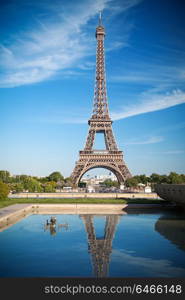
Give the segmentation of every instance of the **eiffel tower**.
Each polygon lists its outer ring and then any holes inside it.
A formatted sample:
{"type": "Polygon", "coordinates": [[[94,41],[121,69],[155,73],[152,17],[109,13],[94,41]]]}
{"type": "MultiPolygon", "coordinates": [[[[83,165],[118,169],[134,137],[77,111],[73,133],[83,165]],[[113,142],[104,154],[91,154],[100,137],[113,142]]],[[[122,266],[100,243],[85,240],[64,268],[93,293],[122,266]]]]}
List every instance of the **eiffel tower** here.
{"type": "Polygon", "coordinates": [[[94,215],[80,215],[84,223],[87,234],[88,241],[88,245],[89,253],[91,254],[93,270],[93,275],[96,277],[107,277],[109,272],[109,266],[110,256],[112,252],[112,243],[116,229],[116,227],[119,221],[120,217],[120,215],[106,215],[106,222],[104,230],[104,236],[101,238],[97,238],[96,235],[93,221],[94,215]]]}
{"type": "Polygon", "coordinates": [[[81,178],[88,170],[99,167],[107,169],[114,173],[117,178],[118,182],[122,185],[126,179],[131,177],[131,174],[128,169],[123,159],[123,153],[118,148],[113,134],[112,125],[113,122],[110,117],[109,113],[107,97],[106,86],[105,66],[104,49],[104,44],[105,30],[102,24],[101,12],[99,18],[99,23],[96,29],[97,48],[96,57],[96,75],[94,95],[94,103],[93,112],[91,117],[88,122],[89,126],[90,126],[84,150],[79,151],[79,159],[76,163],[75,167],[71,175],[74,186],[77,186],[81,178]],[[97,150],[93,149],[95,137],[97,133],[105,134],[104,135],[106,150],[97,150]]]}

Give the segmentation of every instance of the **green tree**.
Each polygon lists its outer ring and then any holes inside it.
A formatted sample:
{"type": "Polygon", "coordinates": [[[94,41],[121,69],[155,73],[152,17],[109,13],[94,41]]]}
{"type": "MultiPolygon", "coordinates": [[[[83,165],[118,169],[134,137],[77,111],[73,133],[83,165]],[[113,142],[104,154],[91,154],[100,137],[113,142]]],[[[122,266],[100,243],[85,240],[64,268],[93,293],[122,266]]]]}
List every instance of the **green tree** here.
{"type": "Polygon", "coordinates": [[[184,183],[183,176],[178,174],[175,172],[171,172],[168,177],[169,183],[172,184],[180,184],[184,183]]]}
{"type": "Polygon", "coordinates": [[[180,176],[181,176],[182,183],[185,183],[185,174],[181,174],[180,176]]]}
{"type": "Polygon", "coordinates": [[[169,179],[167,175],[161,175],[160,178],[160,183],[169,183],[169,179]]]}
{"type": "Polygon", "coordinates": [[[56,171],[56,172],[51,173],[48,177],[49,181],[56,181],[54,182],[64,181],[64,177],[60,174],[62,173],[56,171]]]}
{"type": "Polygon", "coordinates": [[[113,181],[110,179],[105,179],[107,180],[103,180],[105,181],[101,184],[107,187],[119,187],[119,183],[117,181],[113,181]]]}
{"type": "Polygon", "coordinates": [[[1,181],[0,182],[0,200],[5,200],[7,197],[9,193],[9,186],[1,181]]]}
{"type": "Polygon", "coordinates": [[[12,192],[14,192],[19,193],[24,191],[24,185],[23,184],[18,182],[19,183],[13,183],[9,184],[9,187],[12,192]]]}
{"type": "Polygon", "coordinates": [[[59,190],[63,189],[63,188],[65,185],[65,181],[61,181],[54,184],[56,184],[56,189],[59,190]]]}
{"type": "Polygon", "coordinates": [[[8,171],[4,170],[0,170],[0,181],[2,181],[4,183],[9,183],[10,177],[10,173],[8,171]]]}
{"type": "Polygon", "coordinates": [[[21,175],[18,175],[19,181],[20,182],[25,182],[31,178],[32,177],[24,174],[21,175]]]}
{"type": "Polygon", "coordinates": [[[41,183],[45,183],[49,181],[48,177],[40,177],[36,179],[41,183]]]}
{"type": "Polygon", "coordinates": [[[138,176],[134,176],[138,181],[139,183],[148,184],[146,183],[150,182],[150,177],[148,177],[144,174],[138,176]]]}
{"type": "Polygon", "coordinates": [[[137,177],[130,177],[132,178],[128,178],[125,182],[125,185],[128,187],[137,187],[139,182],[137,177]]]}
{"type": "Polygon", "coordinates": [[[55,192],[56,186],[57,186],[56,182],[52,181],[48,182],[43,184],[44,192],[55,192]]]}
{"type": "Polygon", "coordinates": [[[28,190],[30,192],[42,192],[43,190],[41,185],[40,182],[39,182],[36,180],[30,177],[29,177],[25,179],[24,178],[23,187],[24,185],[24,190],[28,190]]]}
{"type": "Polygon", "coordinates": [[[161,175],[154,173],[152,173],[150,177],[151,178],[151,182],[154,183],[158,184],[159,182],[160,184],[161,179],[161,175]]]}
{"type": "Polygon", "coordinates": [[[67,187],[71,186],[72,188],[73,184],[73,182],[71,178],[72,177],[66,177],[64,181],[64,185],[65,187],[69,186],[67,187]]]}

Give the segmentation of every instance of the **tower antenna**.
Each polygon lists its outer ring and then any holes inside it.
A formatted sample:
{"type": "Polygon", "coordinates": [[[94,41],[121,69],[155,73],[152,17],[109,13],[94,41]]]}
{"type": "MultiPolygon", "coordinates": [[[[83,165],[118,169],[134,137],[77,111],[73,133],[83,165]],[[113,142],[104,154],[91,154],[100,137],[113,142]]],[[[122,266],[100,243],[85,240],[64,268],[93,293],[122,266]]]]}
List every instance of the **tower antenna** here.
{"type": "Polygon", "coordinates": [[[99,26],[103,25],[102,24],[102,12],[100,10],[99,15],[99,26]]]}

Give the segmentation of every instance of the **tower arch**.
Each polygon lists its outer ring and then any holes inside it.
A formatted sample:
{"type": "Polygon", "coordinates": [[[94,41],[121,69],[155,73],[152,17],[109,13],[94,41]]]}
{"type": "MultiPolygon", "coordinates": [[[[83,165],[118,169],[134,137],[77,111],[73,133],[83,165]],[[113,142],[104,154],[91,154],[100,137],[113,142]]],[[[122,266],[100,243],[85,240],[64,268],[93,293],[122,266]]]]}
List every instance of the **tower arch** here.
{"type": "Polygon", "coordinates": [[[94,165],[86,167],[88,168],[83,169],[83,170],[77,180],[76,185],[78,185],[83,176],[89,171],[93,169],[100,168],[106,169],[112,172],[116,177],[120,185],[124,183],[125,180],[122,177],[121,171],[120,173],[119,170],[118,170],[113,166],[107,166],[107,164],[104,165],[100,164],[102,165],[98,164],[100,165],[94,165]]]}

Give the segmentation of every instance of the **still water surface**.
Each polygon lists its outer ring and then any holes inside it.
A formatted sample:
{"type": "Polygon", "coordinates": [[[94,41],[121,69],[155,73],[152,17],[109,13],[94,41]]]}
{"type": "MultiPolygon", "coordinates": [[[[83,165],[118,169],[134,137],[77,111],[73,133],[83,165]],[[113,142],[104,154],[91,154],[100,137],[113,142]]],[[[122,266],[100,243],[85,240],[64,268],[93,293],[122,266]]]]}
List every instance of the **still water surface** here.
{"type": "Polygon", "coordinates": [[[181,213],[165,211],[157,211],[159,212],[147,213],[141,212],[122,215],[55,215],[57,220],[56,227],[50,226],[46,226],[46,221],[50,219],[51,215],[33,215],[26,218],[0,233],[0,277],[115,277],[185,277],[185,216],[181,213]]]}

